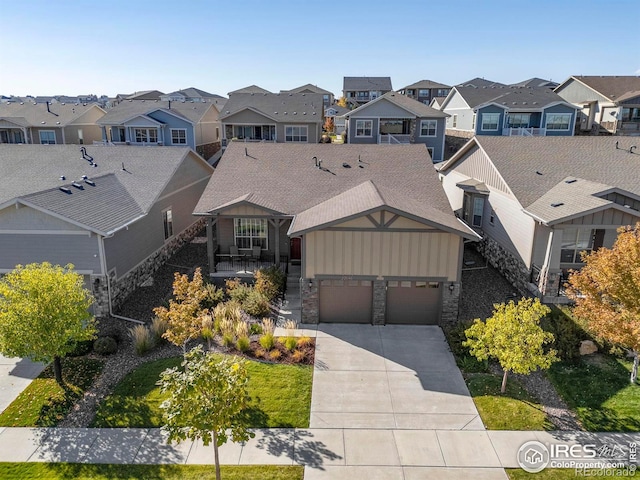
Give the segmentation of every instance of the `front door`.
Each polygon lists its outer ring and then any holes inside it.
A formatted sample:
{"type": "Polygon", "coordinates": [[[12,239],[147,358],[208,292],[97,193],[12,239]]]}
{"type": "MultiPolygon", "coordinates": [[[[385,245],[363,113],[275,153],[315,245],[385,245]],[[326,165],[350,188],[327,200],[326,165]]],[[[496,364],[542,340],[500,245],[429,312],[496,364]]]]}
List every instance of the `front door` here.
{"type": "Polygon", "coordinates": [[[291,238],[290,241],[290,256],[291,260],[296,261],[300,261],[301,259],[301,238],[297,237],[295,238],[291,238]]]}

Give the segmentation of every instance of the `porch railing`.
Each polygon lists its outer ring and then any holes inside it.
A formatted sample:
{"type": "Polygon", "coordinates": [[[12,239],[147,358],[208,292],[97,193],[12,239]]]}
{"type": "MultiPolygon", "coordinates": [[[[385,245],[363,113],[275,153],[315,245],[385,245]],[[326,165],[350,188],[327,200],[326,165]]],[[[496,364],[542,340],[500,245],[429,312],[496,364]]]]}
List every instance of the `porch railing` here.
{"type": "MultiPolygon", "coordinates": [[[[268,268],[276,265],[276,257],[275,253],[269,252],[263,252],[259,259],[252,258],[250,254],[242,254],[236,255],[215,253],[215,261],[214,272],[229,272],[230,274],[239,273],[251,274],[262,268],[268,268]]],[[[289,258],[288,255],[279,255],[280,269],[287,274],[289,258]]]]}
{"type": "Polygon", "coordinates": [[[528,127],[506,127],[508,128],[503,128],[502,133],[503,136],[546,136],[546,128],[528,127]]]}
{"type": "Polygon", "coordinates": [[[409,144],[411,139],[411,135],[397,134],[379,134],[378,139],[378,144],[409,144]]]}

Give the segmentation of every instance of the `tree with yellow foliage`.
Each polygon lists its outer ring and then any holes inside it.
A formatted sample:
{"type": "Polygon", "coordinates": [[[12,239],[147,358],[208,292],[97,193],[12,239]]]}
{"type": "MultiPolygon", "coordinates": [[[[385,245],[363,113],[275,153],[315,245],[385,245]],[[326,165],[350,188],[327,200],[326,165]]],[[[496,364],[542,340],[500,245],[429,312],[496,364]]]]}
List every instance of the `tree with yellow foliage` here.
{"type": "Polygon", "coordinates": [[[638,372],[638,355],[640,351],[640,222],[633,227],[629,226],[618,229],[619,234],[612,248],[602,248],[591,253],[583,253],[582,259],[586,264],[580,271],[573,271],[568,280],[567,295],[576,302],[574,313],[577,317],[586,320],[587,328],[597,337],[627,349],[633,357],[633,364],[630,381],[635,384],[638,372]]]}

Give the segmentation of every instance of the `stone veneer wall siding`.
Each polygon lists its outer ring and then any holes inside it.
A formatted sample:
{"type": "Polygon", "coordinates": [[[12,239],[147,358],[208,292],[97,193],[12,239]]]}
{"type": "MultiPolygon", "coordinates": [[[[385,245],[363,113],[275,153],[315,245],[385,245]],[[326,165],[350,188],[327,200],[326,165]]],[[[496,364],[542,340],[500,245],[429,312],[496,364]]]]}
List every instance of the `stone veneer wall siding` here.
{"type": "Polygon", "coordinates": [[[373,280],[373,290],[372,321],[373,325],[385,325],[386,307],[386,281],[382,280],[373,280]]]}
{"type": "Polygon", "coordinates": [[[319,280],[313,279],[302,279],[301,286],[301,323],[318,324],[319,322],[319,299],[318,292],[319,280]]]}
{"type": "MultiPolygon", "coordinates": [[[[195,237],[196,233],[205,228],[206,219],[200,219],[177,235],[148,257],[136,267],[121,278],[117,280],[113,269],[109,274],[109,278],[111,290],[112,308],[116,308],[123,303],[130,294],[139,286],[150,278],[160,266],[178,250],[195,237]]],[[[96,300],[94,304],[94,311],[96,316],[105,316],[109,314],[107,283],[106,276],[91,276],[92,286],[92,292],[96,300]]]]}
{"type": "Polygon", "coordinates": [[[213,155],[221,149],[221,141],[196,146],[196,152],[200,155],[206,160],[210,159],[213,155]]]}
{"type": "Polygon", "coordinates": [[[443,282],[441,284],[442,294],[441,292],[442,297],[441,314],[440,325],[443,326],[455,325],[458,320],[459,308],[459,304],[461,293],[461,283],[457,282],[443,282]],[[455,285],[453,291],[449,288],[451,284],[455,285]]]}
{"type": "Polygon", "coordinates": [[[500,271],[511,284],[518,289],[521,294],[528,296],[528,285],[530,277],[530,271],[523,262],[512,253],[505,249],[494,240],[489,237],[484,236],[482,240],[476,243],[476,247],[481,254],[488,260],[491,265],[500,271]]]}

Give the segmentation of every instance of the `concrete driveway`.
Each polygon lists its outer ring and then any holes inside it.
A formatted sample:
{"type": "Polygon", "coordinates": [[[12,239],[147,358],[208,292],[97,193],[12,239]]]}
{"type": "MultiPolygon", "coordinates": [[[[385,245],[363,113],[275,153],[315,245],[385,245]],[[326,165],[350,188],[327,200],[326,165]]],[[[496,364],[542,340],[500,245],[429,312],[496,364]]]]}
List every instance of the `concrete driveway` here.
{"type": "Polygon", "coordinates": [[[378,326],[337,324],[323,325],[318,328],[310,428],[350,428],[466,430],[484,430],[477,411],[441,329],[435,326],[378,326]]]}
{"type": "Polygon", "coordinates": [[[0,412],[4,411],[13,401],[31,382],[35,378],[39,375],[46,365],[41,363],[36,363],[26,359],[16,358],[10,358],[0,355],[0,412]]]}

